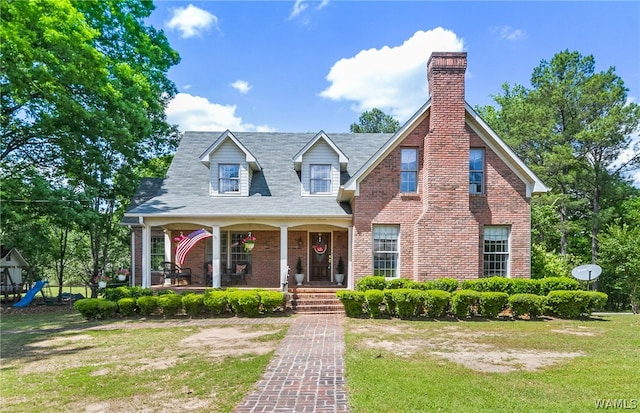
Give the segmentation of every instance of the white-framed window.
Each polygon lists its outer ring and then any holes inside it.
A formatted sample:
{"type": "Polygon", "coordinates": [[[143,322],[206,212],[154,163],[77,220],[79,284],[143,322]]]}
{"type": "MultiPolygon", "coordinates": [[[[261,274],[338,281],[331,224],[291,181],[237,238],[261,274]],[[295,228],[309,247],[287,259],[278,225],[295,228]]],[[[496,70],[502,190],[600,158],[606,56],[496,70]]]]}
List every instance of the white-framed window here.
{"type": "Polygon", "coordinates": [[[401,148],[401,155],[400,191],[404,193],[413,193],[417,192],[418,162],[418,148],[401,148]]]}
{"type": "Polygon", "coordinates": [[[165,260],[164,236],[157,236],[159,237],[152,236],[151,239],[150,251],[151,259],[151,270],[162,270],[163,268],[162,262],[166,261],[165,260]]]}
{"type": "Polygon", "coordinates": [[[509,235],[510,230],[508,226],[484,226],[484,245],[483,268],[483,275],[488,277],[491,276],[509,276],[509,235]]]}
{"type": "Polygon", "coordinates": [[[471,148],[469,154],[469,194],[484,194],[484,149],[480,148],[471,148]]]}
{"type": "Polygon", "coordinates": [[[219,193],[236,193],[240,192],[240,164],[220,164],[219,167],[218,185],[218,189],[219,193]]]}
{"type": "Polygon", "coordinates": [[[310,167],[310,193],[315,194],[322,194],[331,193],[331,165],[315,165],[311,164],[310,167]]]}
{"type": "Polygon", "coordinates": [[[388,277],[398,277],[399,243],[398,244],[399,234],[399,226],[395,225],[374,225],[372,233],[373,237],[373,275],[388,277]]]}

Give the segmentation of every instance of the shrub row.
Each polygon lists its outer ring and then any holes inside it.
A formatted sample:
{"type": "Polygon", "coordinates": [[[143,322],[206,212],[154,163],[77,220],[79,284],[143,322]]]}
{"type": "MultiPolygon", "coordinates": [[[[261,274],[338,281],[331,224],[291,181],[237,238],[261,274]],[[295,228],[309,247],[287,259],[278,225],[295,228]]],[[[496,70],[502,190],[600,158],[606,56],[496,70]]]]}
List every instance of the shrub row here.
{"type": "Polygon", "coordinates": [[[356,284],[356,291],[395,289],[434,290],[442,290],[452,293],[459,289],[483,292],[501,292],[509,295],[518,294],[533,294],[546,296],[549,292],[559,290],[580,290],[582,285],[579,281],[568,277],[551,277],[539,279],[534,279],[494,277],[467,280],[460,282],[452,278],[443,278],[422,282],[418,282],[402,278],[386,279],[380,276],[368,276],[360,279],[356,284]]]}
{"type": "Polygon", "coordinates": [[[401,288],[396,289],[353,291],[345,290],[337,292],[337,296],[344,306],[346,315],[353,317],[360,317],[366,314],[371,318],[388,317],[398,317],[403,318],[424,317],[437,318],[448,314],[461,319],[471,316],[481,316],[487,318],[495,318],[503,311],[510,310],[513,317],[527,316],[533,318],[546,314],[566,318],[575,318],[589,316],[592,311],[604,308],[607,301],[607,295],[600,292],[568,290],[549,292],[547,296],[525,293],[519,293],[510,295],[505,292],[484,292],[468,289],[458,290],[452,293],[440,290],[424,290],[401,288]]]}
{"type": "MultiPolygon", "coordinates": [[[[78,300],[74,304],[74,308],[78,311],[87,319],[99,319],[113,317],[118,313],[123,316],[130,316],[138,314],[144,316],[161,313],[166,316],[173,316],[184,313],[190,316],[196,316],[208,314],[219,316],[224,315],[237,315],[254,316],[272,314],[284,308],[284,293],[277,291],[228,289],[223,291],[211,289],[202,294],[189,293],[182,295],[170,290],[163,290],[157,295],[151,295],[143,294],[136,297],[126,295],[126,291],[106,295],[111,298],[118,298],[114,301],[106,298],[90,298],[78,300]]],[[[132,287],[119,287],[112,290],[127,289],[132,287]]]]}

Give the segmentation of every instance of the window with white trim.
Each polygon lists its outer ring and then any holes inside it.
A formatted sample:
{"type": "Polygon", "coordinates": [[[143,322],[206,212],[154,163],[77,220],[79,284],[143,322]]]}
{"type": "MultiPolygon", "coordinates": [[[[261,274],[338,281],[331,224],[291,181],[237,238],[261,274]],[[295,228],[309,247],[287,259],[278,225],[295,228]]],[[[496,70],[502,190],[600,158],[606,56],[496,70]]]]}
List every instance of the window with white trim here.
{"type": "Polygon", "coordinates": [[[399,233],[399,226],[395,225],[373,225],[373,275],[388,277],[398,277],[398,264],[399,256],[398,245],[399,233]]]}
{"type": "Polygon", "coordinates": [[[164,236],[156,237],[152,236],[151,239],[150,251],[151,261],[151,270],[154,271],[163,269],[162,261],[163,262],[165,261],[164,236]]]}
{"type": "Polygon", "coordinates": [[[418,160],[417,162],[418,152],[417,148],[401,148],[401,155],[400,191],[404,193],[413,193],[417,192],[418,160]]]}
{"type": "Polygon", "coordinates": [[[484,149],[478,148],[471,148],[469,154],[469,194],[484,194],[484,149]]]}
{"type": "Polygon", "coordinates": [[[486,226],[484,229],[484,240],[483,275],[488,277],[491,276],[509,276],[509,227],[505,226],[486,226]]]}
{"type": "Polygon", "coordinates": [[[331,193],[331,165],[310,165],[310,193],[315,194],[320,194],[331,193]]]}
{"type": "Polygon", "coordinates": [[[219,193],[236,193],[240,192],[240,164],[220,164],[219,167],[218,185],[218,189],[219,193]]]}

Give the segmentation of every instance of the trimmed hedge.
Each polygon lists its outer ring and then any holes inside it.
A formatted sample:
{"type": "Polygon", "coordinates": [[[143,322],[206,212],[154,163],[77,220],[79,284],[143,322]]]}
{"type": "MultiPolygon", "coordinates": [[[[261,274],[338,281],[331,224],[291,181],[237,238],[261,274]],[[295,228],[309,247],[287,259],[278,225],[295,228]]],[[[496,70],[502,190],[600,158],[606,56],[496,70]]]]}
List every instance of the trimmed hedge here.
{"type": "Polygon", "coordinates": [[[474,290],[465,289],[454,292],[451,296],[451,311],[456,317],[462,319],[477,313],[477,306],[481,296],[479,292],[474,290]]]}
{"type": "Polygon", "coordinates": [[[346,315],[352,317],[357,317],[362,315],[364,311],[365,297],[365,293],[361,291],[341,290],[336,293],[338,298],[344,306],[346,315]]]}
{"type": "Polygon", "coordinates": [[[103,298],[88,298],[84,299],[80,299],[74,303],[74,307],[86,320],[107,318],[115,316],[117,305],[115,302],[107,300],[103,298]]]}
{"type": "Polygon", "coordinates": [[[449,292],[438,289],[433,290],[429,290],[425,291],[424,296],[424,311],[427,317],[435,318],[443,316],[447,310],[449,306],[451,295],[449,292]]]}
{"type": "Polygon", "coordinates": [[[157,302],[158,306],[162,309],[164,315],[171,316],[178,314],[183,308],[182,302],[183,296],[176,294],[165,294],[158,296],[157,302]]]}
{"type": "Polygon", "coordinates": [[[263,313],[270,313],[280,309],[283,307],[284,299],[284,293],[277,291],[259,291],[258,294],[260,298],[261,309],[263,313]]]}
{"type": "Polygon", "coordinates": [[[529,315],[530,318],[535,318],[543,314],[546,297],[533,294],[514,294],[509,297],[508,303],[514,317],[520,317],[524,315],[529,315]]]}
{"type": "Polygon", "coordinates": [[[182,297],[182,305],[184,309],[186,314],[190,316],[196,316],[202,314],[206,308],[204,305],[204,295],[192,293],[188,293],[182,297]]]}
{"type": "Polygon", "coordinates": [[[203,302],[206,308],[214,314],[217,315],[221,315],[229,312],[229,305],[228,294],[226,291],[218,290],[208,290],[204,296],[203,302]]]}
{"type": "Polygon", "coordinates": [[[356,282],[356,291],[360,291],[363,292],[371,289],[384,290],[386,287],[386,281],[384,277],[380,276],[368,276],[360,279],[356,282]]]}
{"type": "Polygon", "coordinates": [[[130,316],[134,315],[137,309],[136,299],[132,297],[124,297],[117,301],[117,305],[120,313],[124,316],[130,316]]]}
{"type": "Polygon", "coordinates": [[[372,289],[364,292],[367,309],[368,313],[370,317],[377,318],[382,316],[382,312],[381,307],[384,303],[384,291],[372,289]]]}
{"type": "Polygon", "coordinates": [[[136,304],[140,310],[140,314],[146,316],[151,314],[155,312],[158,308],[158,296],[142,296],[137,299],[136,304]]]}
{"type": "Polygon", "coordinates": [[[424,282],[425,290],[440,290],[452,293],[459,288],[459,283],[457,279],[451,278],[440,278],[438,279],[424,282]]]}
{"type": "Polygon", "coordinates": [[[498,316],[500,312],[506,309],[509,297],[508,293],[502,292],[481,292],[479,300],[479,311],[481,316],[487,318],[494,318],[498,316]]]}
{"type": "Polygon", "coordinates": [[[394,290],[391,290],[392,298],[396,305],[396,313],[401,318],[409,318],[423,314],[424,304],[426,297],[425,292],[421,290],[405,289],[398,289],[394,290]]]}
{"type": "Polygon", "coordinates": [[[238,315],[256,316],[260,314],[260,297],[255,290],[234,290],[229,293],[228,298],[234,312],[238,315]]]}
{"type": "Polygon", "coordinates": [[[546,303],[548,311],[552,314],[562,318],[576,318],[589,316],[594,309],[602,309],[606,304],[608,297],[606,294],[600,292],[586,291],[566,291],[550,291],[547,297],[546,303]]]}

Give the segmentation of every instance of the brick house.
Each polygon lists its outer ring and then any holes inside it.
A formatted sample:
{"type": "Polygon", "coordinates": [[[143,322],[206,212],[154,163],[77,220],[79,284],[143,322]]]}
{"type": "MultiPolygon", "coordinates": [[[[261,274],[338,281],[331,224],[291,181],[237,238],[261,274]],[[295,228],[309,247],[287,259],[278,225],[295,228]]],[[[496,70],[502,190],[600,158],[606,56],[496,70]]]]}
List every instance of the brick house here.
{"type": "Polygon", "coordinates": [[[165,179],[144,180],[122,223],[131,226],[134,283],[147,286],[160,282],[159,262],[175,260],[175,237],[201,228],[213,235],[197,244],[187,256],[184,266],[192,269],[192,284],[220,286],[221,276],[239,264],[246,265],[247,286],[278,288],[291,280],[299,257],[303,265],[305,284],[322,285],[334,284],[339,258],[345,263],[346,285],[352,289],[359,278],[369,275],[406,278],[420,281],[447,276],[462,279],[493,275],[530,277],[530,197],[549,190],[464,100],[466,53],[433,53],[426,65],[430,98],[396,134],[307,133],[185,132],[165,179]],[[250,232],[257,240],[253,250],[246,252],[241,242],[250,232]]]}

